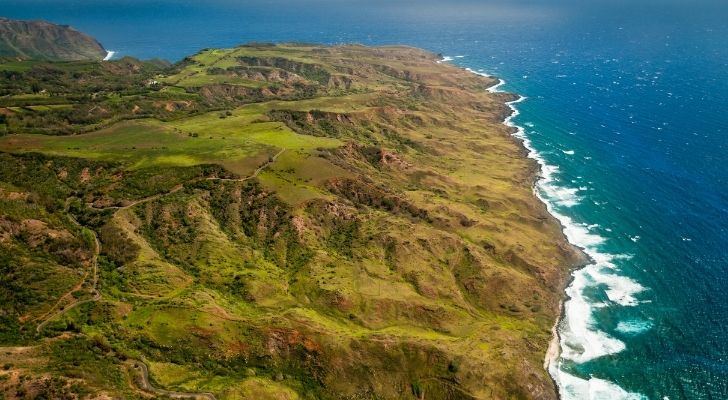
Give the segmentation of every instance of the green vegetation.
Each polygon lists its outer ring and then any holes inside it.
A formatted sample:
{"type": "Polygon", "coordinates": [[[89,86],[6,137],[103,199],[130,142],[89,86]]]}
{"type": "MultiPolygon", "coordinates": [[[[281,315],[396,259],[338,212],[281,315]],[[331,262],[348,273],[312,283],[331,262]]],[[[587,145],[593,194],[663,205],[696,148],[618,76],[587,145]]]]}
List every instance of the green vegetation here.
{"type": "Polygon", "coordinates": [[[10,398],[28,396],[80,398],[86,395],[137,398],[172,392],[222,399],[320,399],[353,398],[422,399],[555,398],[554,388],[542,365],[569,266],[580,260],[531,191],[535,168],[501,123],[512,96],[485,91],[494,81],[436,62],[435,55],[413,48],[253,44],[232,49],[207,49],[173,66],[127,59],[107,63],[19,61],[0,63],[0,116],[0,269],[0,354],[0,391],[10,398]]]}

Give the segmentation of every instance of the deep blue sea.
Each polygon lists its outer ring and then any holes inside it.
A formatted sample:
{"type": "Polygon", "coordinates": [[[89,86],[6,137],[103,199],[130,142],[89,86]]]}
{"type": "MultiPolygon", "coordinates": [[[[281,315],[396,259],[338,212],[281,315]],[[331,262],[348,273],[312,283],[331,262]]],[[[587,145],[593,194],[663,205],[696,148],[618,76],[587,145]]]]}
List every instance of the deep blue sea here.
{"type": "Polygon", "coordinates": [[[565,399],[728,399],[728,1],[647,0],[416,1],[410,0],[227,1],[103,0],[0,0],[0,16],[25,19],[44,19],[73,26],[92,35],[119,56],[158,57],[175,61],[204,47],[231,46],[250,41],[300,41],[330,43],[411,44],[450,56],[452,63],[501,77],[507,82],[502,88],[527,97],[515,106],[521,112],[511,121],[524,129],[520,134],[544,168],[537,192],[566,227],[568,238],[591,254],[594,264],[575,272],[560,327],[562,355],[551,371],[565,399]]]}

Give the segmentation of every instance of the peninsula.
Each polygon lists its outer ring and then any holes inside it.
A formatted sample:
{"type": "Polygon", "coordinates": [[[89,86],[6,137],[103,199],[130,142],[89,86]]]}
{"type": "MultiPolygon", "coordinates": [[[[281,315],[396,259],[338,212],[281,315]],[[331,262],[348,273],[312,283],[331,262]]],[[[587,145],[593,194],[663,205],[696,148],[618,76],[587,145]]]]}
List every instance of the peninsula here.
{"type": "Polygon", "coordinates": [[[0,17],[0,57],[9,57],[25,59],[67,61],[90,60],[102,60],[107,56],[107,52],[100,43],[93,38],[68,26],[54,24],[44,21],[27,21],[13,20],[0,17]]]}
{"type": "Polygon", "coordinates": [[[238,399],[552,399],[558,396],[543,363],[570,268],[580,262],[580,255],[566,242],[559,225],[532,193],[538,167],[503,123],[514,95],[487,91],[498,82],[438,61],[440,56],[407,46],[385,47],[251,44],[229,49],[205,49],[172,66],[128,58],[106,62],[49,62],[9,60],[0,64],[0,324],[0,392],[7,398],[148,398],[152,397],[238,399]]]}

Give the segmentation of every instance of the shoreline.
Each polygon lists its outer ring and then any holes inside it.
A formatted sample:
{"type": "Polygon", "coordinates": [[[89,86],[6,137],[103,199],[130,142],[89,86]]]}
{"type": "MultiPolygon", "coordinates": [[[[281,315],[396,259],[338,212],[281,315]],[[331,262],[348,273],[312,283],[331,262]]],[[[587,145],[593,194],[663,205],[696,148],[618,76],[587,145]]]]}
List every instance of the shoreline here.
{"type": "MultiPolygon", "coordinates": [[[[593,275],[611,288],[606,292],[609,299],[619,305],[630,306],[637,304],[634,295],[645,289],[628,277],[617,275],[617,283],[603,280],[601,269],[607,266],[615,267],[612,262],[620,256],[602,252],[593,246],[600,244],[606,239],[589,231],[588,227],[573,221],[571,217],[556,210],[554,204],[546,198],[551,191],[563,189],[552,176],[559,171],[558,165],[549,165],[532,144],[525,132],[525,128],[511,121],[521,113],[515,105],[527,99],[524,95],[519,98],[505,103],[511,110],[511,114],[504,119],[503,124],[515,130],[512,134],[527,152],[526,157],[535,161],[538,166],[532,189],[534,195],[545,206],[548,213],[559,224],[563,237],[582,259],[570,267],[567,278],[562,283],[558,315],[552,328],[552,338],[548,345],[544,359],[544,369],[553,383],[557,399],[575,399],[590,398],[595,393],[611,399],[646,399],[642,394],[629,392],[613,382],[595,377],[582,378],[561,370],[558,366],[558,361],[566,350],[561,346],[564,339],[559,328],[565,320],[569,327],[568,333],[579,340],[585,351],[578,354],[579,360],[573,359],[574,355],[569,358],[578,363],[606,355],[621,352],[625,347],[624,343],[597,329],[593,329],[589,322],[592,311],[591,306],[585,298],[573,295],[585,287],[584,275],[593,275]],[[627,285],[626,292],[612,298],[613,285],[627,285]],[[588,310],[574,309],[585,305],[588,310]],[[571,317],[579,317],[572,321],[571,317]]],[[[497,83],[486,90],[491,93],[504,93],[499,88],[507,83],[500,78],[497,83]]],[[[469,72],[492,78],[492,76],[466,68],[469,72]]]]}
{"type": "MultiPolygon", "coordinates": [[[[558,358],[560,354],[560,336],[558,332],[558,326],[560,322],[561,318],[561,312],[558,319],[557,318],[553,325],[551,330],[552,338],[547,349],[544,361],[544,369],[549,372],[551,367],[558,358]]],[[[559,302],[559,309],[563,309],[564,300],[559,302]]]]}
{"type": "MultiPolygon", "coordinates": [[[[551,370],[561,355],[561,338],[558,328],[565,314],[565,304],[569,297],[566,291],[573,280],[572,272],[585,267],[592,261],[582,248],[570,241],[565,233],[565,225],[551,212],[548,202],[537,193],[538,182],[544,177],[540,175],[544,168],[544,163],[539,158],[531,156],[536,152],[526,142],[524,128],[513,123],[512,119],[518,116],[520,112],[515,105],[526,100],[526,96],[518,95],[518,99],[505,102],[505,104],[512,112],[505,117],[502,123],[516,131],[510,135],[516,139],[526,152],[526,157],[536,162],[538,167],[533,180],[532,190],[535,197],[546,207],[547,211],[559,226],[564,240],[572,246],[586,260],[569,268],[568,277],[560,287],[561,297],[559,301],[558,311],[551,329],[552,336],[545,353],[543,367],[553,384],[557,400],[561,398],[561,386],[551,370]]],[[[505,93],[499,88],[507,84],[503,78],[497,78],[499,82],[485,89],[490,93],[505,93]]],[[[492,79],[492,75],[476,71],[471,68],[464,68],[469,72],[492,79]]],[[[445,56],[440,62],[446,62],[453,59],[445,56]]]]}
{"type": "MultiPolygon", "coordinates": [[[[594,263],[594,259],[588,254],[585,248],[571,241],[567,233],[567,227],[557,213],[552,211],[552,205],[538,192],[539,184],[545,177],[543,173],[547,166],[545,162],[531,145],[525,134],[525,129],[511,121],[521,113],[515,106],[528,98],[517,94],[518,98],[504,103],[512,111],[504,119],[502,123],[515,131],[510,135],[515,138],[526,152],[526,157],[536,162],[538,168],[534,173],[534,178],[532,188],[533,194],[544,206],[549,214],[559,226],[563,238],[577,253],[582,260],[575,264],[570,266],[565,280],[560,285],[560,297],[557,314],[551,329],[552,336],[545,353],[543,367],[553,384],[557,399],[562,399],[560,382],[557,374],[558,370],[556,364],[561,354],[561,342],[562,338],[559,332],[559,326],[566,315],[566,304],[570,299],[567,289],[571,286],[574,280],[574,272],[582,269],[594,263]]],[[[500,89],[507,82],[501,78],[497,78],[498,82],[486,89],[490,93],[507,93],[500,89]]],[[[469,72],[489,78],[494,78],[494,76],[468,68],[464,68],[469,72]]],[[[450,57],[446,57],[439,62],[446,62],[454,59],[450,57]]]]}
{"type": "MultiPolygon", "coordinates": [[[[555,372],[557,368],[555,365],[561,354],[561,337],[558,328],[565,315],[565,304],[568,299],[567,289],[573,280],[572,272],[586,266],[588,261],[574,266],[570,266],[566,280],[560,287],[560,297],[558,311],[551,330],[551,336],[544,358],[544,369],[552,382],[557,399],[562,399],[561,392],[561,386],[556,376],[552,371],[552,366],[555,372]]],[[[556,215],[551,212],[548,202],[540,196],[537,190],[539,181],[543,179],[542,173],[545,165],[539,158],[531,156],[536,152],[526,143],[525,129],[513,123],[512,119],[520,115],[520,111],[514,105],[525,101],[527,97],[520,95],[517,100],[505,102],[512,112],[504,119],[503,124],[516,130],[511,135],[516,138],[527,152],[526,157],[535,161],[538,167],[532,187],[533,194],[544,206],[551,217],[558,223],[563,238],[583,256],[588,257],[580,247],[570,241],[565,233],[565,227],[556,215]]],[[[499,78],[499,82],[487,90],[492,93],[502,92],[499,88],[506,84],[505,80],[499,78]]]]}
{"type": "MultiPolygon", "coordinates": [[[[552,327],[551,331],[552,337],[546,352],[544,359],[544,369],[547,373],[553,384],[557,399],[561,399],[561,388],[558,381],[555,378],[552,372],[552,367],[554,370],[558,369],[557,362],[561,354],[561,337],[558,330],[559,325],[565,312],[564,307],[565,301],[568,299],[564,298],[559,303],[559,313],[552,327]]],[[[565,287],[561,290],[565,293],[565,287]]]]}

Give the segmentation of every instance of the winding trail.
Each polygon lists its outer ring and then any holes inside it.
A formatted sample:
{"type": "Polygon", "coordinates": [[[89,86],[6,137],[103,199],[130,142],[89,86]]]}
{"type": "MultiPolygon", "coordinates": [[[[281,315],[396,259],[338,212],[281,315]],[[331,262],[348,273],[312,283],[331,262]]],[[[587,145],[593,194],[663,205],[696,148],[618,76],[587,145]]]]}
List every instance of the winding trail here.
{"type": "Polygon", "coordinates": [[[114,206],[98,207],[90,203],[86,203],[87,207],[97,210],[121,210],[130,208],[139,204],[155,200],[168,195],[176,193],[184,188],[184,184],[178,184],[169,191],[164,193],[160,193],[130,202],[129,204],[122,206],[114,206]]]}
{"type": "Polygon", "coordinates": [[[204,178],[207,180],[232,181],[243,182],[257,177],[263,170],[269,166],[279,158],[287,149],[283,149],[274,155],[266,162],[259,167],[250,175],[244,178],[222,178],[212,177],[204,178]]]}
{"type": "Polygon", "coordinates": [[[137,200],[123,206],[117,206],[97,207],[90,203],[86,203],[87,206],[96,210],[110,210],[108,209],[120,210],[127,209],[140,204],[159,199],[165,196],[173,194],[183,189],[185,184],[206,180],[210,180],[236,182],[243,182],[257,177],[260,173],[274,162],[286,151],[286,149],[282,149],[254,171],[251,175],[243,178],[228,178],[210,177],[193,179],[182,184],[178,184],[169,191],[165,193],[161,193],[137,200]]]}
{"type": "MultiPolygon", "coordinates": [[[[51,314],[52,311],[57,308],[62,301],[67,298],[72,297],[74,292],[82,288],[88,276],[88,271],[84,276],[82,281],[68,292],[61,297],[48,312],[39,318],[41,321],[36,328],[36,332],[40,333],[47,324],[52,320],[64,314],[70,310],[82,304],[100,300],[101,296],[97,288],[98,282],[98,257],[100,253],[100,244],[97,233],[89,228],[89,231],[93,234],[95,247],[92,262],[92,279],[91,290],[93,297],[89,299],[79,299],[72,302],[55,313],[51,314]]],[[[71,221],[79,227],[84,228],[78,221],[69,214],[71,221]]]]}
{"type": "Polygon", "coordinates": [[[152,385],[149,379],[149,371],[148,367],[144,361],[134,360],[130,360],[129,364],[132,370],[137,373],[140,379],[139,386],[142,390],[164,396],[177,399],[189,399],[200,400],[204,399],[211,400],[216,400],[214,394],[206,392],[194,393],[196,392],[184,392],[172,391],[156,388],[152,385]]]}

